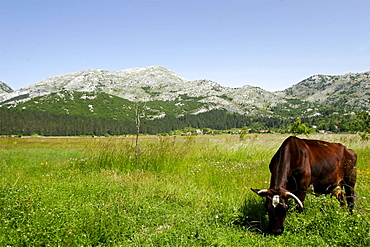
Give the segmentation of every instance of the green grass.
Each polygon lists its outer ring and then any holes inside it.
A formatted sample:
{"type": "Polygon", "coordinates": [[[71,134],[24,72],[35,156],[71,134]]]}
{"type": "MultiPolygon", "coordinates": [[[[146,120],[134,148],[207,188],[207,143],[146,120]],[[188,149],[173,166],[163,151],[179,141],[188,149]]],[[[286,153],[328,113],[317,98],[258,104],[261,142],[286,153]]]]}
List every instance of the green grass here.
{"type": "Polygon", "coordinates": [[[310,137],[343,143],[358,153],[358,178],[355,190],[357,198],[354,214],[349,216],[347,209],[340,207],[338,202],[329,196],[307,195],[304,213],[289,211],[286,221],[284,234],[277,237],[266,234],[267,218],[262,199],[255,195],[249,188],[267,188],[269,184],[268,163],[287,135],[248,135],[242,140],[234,136],[186,137],[141,137],[139,158],[135,157],[134,138],[0,138],[0,246],[370,246],[370,142],[363,142],[355,135],[323,135],[310,137]]]}

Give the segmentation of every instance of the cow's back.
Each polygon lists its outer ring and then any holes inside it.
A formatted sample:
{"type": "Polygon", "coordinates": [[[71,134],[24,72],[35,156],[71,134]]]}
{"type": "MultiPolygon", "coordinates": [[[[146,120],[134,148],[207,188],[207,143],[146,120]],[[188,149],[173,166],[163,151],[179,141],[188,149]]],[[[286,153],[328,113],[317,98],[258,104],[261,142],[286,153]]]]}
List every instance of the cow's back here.
{"type": "Polygon", "coordinates": [[[344,145],[337,143],[332,143],[316,140],[303,140],[306,144],[308,149],[309,157],[309,161],[311,168],[311,183],[313,184],[315,192],[323,194],[328,193],[332,190],[331,189],[337,186],[343,181],[346,176],[350,176],[356,163],[356,155],[354,151],[346,148],[344,145]]]}

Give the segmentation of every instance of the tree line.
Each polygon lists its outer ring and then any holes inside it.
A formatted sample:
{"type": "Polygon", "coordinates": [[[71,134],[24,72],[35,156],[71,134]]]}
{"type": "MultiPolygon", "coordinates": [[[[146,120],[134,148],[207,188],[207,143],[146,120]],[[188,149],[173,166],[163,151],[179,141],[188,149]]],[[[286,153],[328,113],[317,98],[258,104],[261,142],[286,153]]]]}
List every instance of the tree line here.
{"type": "MultiPolygon", "coordinates": [[[[62,114],[50,113],[42,111],[0,107],[0,135],[27,135],[60,136],[94,135],[98,136],[107,135],[127,135],[136,133],[136,125],[135,118],[124,120],[120,120],[85,116],[62,114]]],[[[155,134],[168,132],[183,129],[187,127],[203,129],[208,128],[215,130],[225,130],[236,128],[266,129],[273,130],[279,132],[286,132],[293,124],[298,119],[259,116],[255,115],[249,116],[229,112],[225,110],[214,110],[196,115],[191,114],[178,117],[169,114],[162,118],[151,120],[141,118],[140,132],[144,134],[155,134]]],[[[317,125],[317,129],[325,129],[333,131],[358,131],[362,127],[355,123],[356,116],[339,116],[314,118],[302,118],[302,122],[309,126],[317,125]]]]}
{"type": "Polygon", "coordinates": [[[90,135],[119,135],[123,134],[134,133],[135,129],[135,123],[127,120],[116,120],[100,118],[96,118],[83,116],[55,114],[39,111],[30,110],[26,111],[15,109],[0,108],[0,135],[34,135],[36,134],[46,136],[67,136],[90,135]]]}

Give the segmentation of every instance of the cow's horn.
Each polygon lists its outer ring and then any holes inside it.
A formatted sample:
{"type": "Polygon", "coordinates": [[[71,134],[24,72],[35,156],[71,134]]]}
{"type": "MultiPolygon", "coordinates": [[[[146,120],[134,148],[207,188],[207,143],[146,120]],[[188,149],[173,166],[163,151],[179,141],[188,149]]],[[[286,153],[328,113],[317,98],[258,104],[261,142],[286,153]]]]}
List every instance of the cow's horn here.
{"type": "Polygon", "coordinates": [[[264,193],[270,191],[267,189],[262,189],[258,191],[257,194],[264,193]]]}
{"type": "Polygon", "coordinates": [[[304,208],[302,203],[298,197],[292,193],[291,192],[287,192],[286,194],[294,198],[301,208],[302,210],[304,208]]]}

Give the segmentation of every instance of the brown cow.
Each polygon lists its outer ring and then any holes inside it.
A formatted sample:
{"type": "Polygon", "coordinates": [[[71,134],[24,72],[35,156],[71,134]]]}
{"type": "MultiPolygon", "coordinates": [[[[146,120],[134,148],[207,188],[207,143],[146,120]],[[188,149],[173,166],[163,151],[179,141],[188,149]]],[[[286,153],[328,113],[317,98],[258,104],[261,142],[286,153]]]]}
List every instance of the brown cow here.
{"type": "Polygon", "coordinates": [[[303,203],[309,186],[313,185],[314,193],[325,194],[333,193],[343,206],[346,200],[351,212],[354,205],[354,188],[356,180],[356,153],[352,150],[339,143],[332,143],[316,140],[311,140],[301,139],[291,136],[285,140],[272,159],[269,166],[271,174],[270,188],[261,190],[251,189],[258,194],[266,198],[265,206],[269,215],[269,229],[273,234],[277,235],[282,233],[284,229],[284,222],[288,208],[287,201],[290,196],[299,204],[301,211],[303,208],[303,203]]]}

